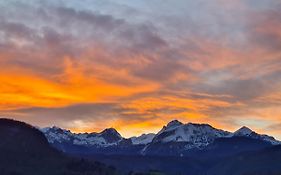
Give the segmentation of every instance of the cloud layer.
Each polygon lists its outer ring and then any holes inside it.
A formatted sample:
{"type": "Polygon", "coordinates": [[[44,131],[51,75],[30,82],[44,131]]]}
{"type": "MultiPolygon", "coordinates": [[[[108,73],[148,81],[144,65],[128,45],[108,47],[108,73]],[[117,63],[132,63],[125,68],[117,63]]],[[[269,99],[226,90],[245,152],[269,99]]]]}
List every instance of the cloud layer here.
{"type": "Polygon", "coordinates": [[[112,1],[84,0],[80,1],[70,0],[32,1],[13,0],[0,2],[0,115],[23,120],[39,126],[58,125],[79,132],[100,130],[106,127],[116,127],[123,135],[129,136],[146,132],[155,132],[170,120],[176,118],[185,122],[193,122],[210,123],[218,127],[233,130],[242,125],[247,125],[261,132],[265,132],[281,139],[281,129],[279,129],[281,117],[281,3],[274,0],[235,0],[226,2],[221,0],[200,0],[196,1],[188,0],[169,1],[157,0],[142,0],[132,1],[128,0],[112,1]]]}

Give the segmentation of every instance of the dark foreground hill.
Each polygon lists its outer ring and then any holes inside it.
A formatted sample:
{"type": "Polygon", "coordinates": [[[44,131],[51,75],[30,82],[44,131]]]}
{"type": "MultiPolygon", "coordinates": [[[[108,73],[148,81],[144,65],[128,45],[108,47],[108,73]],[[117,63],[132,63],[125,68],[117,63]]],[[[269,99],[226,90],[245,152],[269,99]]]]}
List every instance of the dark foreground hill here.
{"type": "MultiPolygon", "coordinates": [[[[273,148],[273,146],[267,142],[251,138],[243,137],[233,137],[229,138],[220,138],[216,140],[211,144],[201,150],[193,149],[183,153],[187,156],[175,156],[143,155],[130,155],[122,154],[114,155],[102,154],[97,155],[87,154],[79,155],[83,157],[99,161],[115,167],[127,173],[131,171],[144,172],[151,170],[156,170],[173,175],[209,175],[226,174],[237,171],[239,175],[244,175],[239,172],[252,172],[251,168],[247,169],[248,165],[254,163],[255,158],[259,160],[264,166],[260,168],[263,169],[266,165],[269,169],[275,165],[265,160],[257,154],[262,150],[267,154],[266,150],[269,148],[273,148]],[[243,162],[240,166],[240,160],[236,159],[238,155],[247,157],[249,153],[251,153],[257,156],[247,162],[243,162]],[[230,168],[237,165],[237,166],[234,171],[230,168]],[[244,171],[240,171],[239,167],[244,167],[244,171]],[[229,167],[229,169],[223,168],[225,167],[229,167]]],[[[167,146],[162,143],[161,145],[153,145],[158,147],[159,153],[167,150],[176,152],[179,146],[174,143],[172,148],[170,143],[167,146]]],[[[272,159],[276,161],[275,164],[281,163],[281,155],[280,158],[272,159]]],[[[263,172],[263,175],[267,175],[267,172],[263,172]]],[[[158,149],[152,148],[156,150],[158,149]]],[[[270,154],[268,154],[269,158],[270,154]]]]}
{"type": "Polygon", "coordinates": [[[108,167],[101,163],[97,162],[93,162],[87,161],[83,159],[71,158],[66,156],[60,152],[51,147],[45,137],[40,131],[33,127],[29,125],[22,122],[15,121],[7,119],[0,119],[0,174],[3,175],[83,175],[112,175],[117,174],[113,167],[108,167]]]}
{"type": "Polygon", "coordinates": [[[222,161],[216,165],[216,166],[209,170],[209,175],[226,175],[224,174],[233,175],[281,175],[281,146],[279,145],[280,146],[276,146],[258,151],[245,153],[241,154],[238,154],[222,161]]]}
{"type": "Polygon", "coordinates": [[[150,170],[157,170],[164,173],[171,175],[281,175],[281,146],[272,146],[274,147],[267,148],[257,151],[245,152],[236,154],[231,156],[221,157],[222,158],[216,157],[212,158],[208,156],[208,158],[199,156],[185,157],[175,157],[141,156],[107,155],[97,155],[93,158],[107,164],[116,166],[120,169],[129,171],[132,170],[138,172],[146,172],[150,170]]]}

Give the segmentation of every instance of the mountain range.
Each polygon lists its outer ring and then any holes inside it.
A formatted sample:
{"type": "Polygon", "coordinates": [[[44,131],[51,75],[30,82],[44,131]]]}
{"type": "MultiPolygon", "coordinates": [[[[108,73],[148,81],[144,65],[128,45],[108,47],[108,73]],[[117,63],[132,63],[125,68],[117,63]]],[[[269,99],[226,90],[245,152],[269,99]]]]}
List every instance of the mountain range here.
{"type": "MultiPolygon", "coordinates": [[[[173,156],[186,156],[206,150],[210,149],[213,145],[219,142],[229,142],[229,140],[250,140],[253,142],[258,142],[262,145],[268,145],[268,146],[281,144],[281,142],[271,136],[259,134],[244,126],[232,133],[232,132],[217,129],[207,124],[200,124],[190,123],[184,124],[175,119],[165,126],[156,134],[144,134],[138,137],[124,138],[113,128],[109,128],[99,133],[72,133],[71,131],[55,127],[40,129],[45,135],[51,145],[60,150],[72,154],[112,154],[141,155],[173,156]]],[[[242,146],[236,149],[247,150],[249,150],[242,146]]],[[[255,149],[254,147],[248,149],[255,149]]]]}

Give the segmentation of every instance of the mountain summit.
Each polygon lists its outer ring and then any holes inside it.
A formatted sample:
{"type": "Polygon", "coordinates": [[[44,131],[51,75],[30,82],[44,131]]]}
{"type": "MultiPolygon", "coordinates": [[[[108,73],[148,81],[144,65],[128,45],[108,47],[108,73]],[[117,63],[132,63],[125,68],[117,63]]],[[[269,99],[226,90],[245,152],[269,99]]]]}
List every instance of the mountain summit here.
{"type": "Polygon", "coordinates": [[[212,126],[205,124],[192,124],[194,123],[182,124],[182,123],[175,120],[171,122],[158,133],[153,140],[154,144],[156,142],[161,142],[165,143],[170,142],[188,142],[194,146],[199,147],[205,145],[206,145],[211,142],[215,139],[221,137],[225,137],[231,134],[229,132],[213,128],[212,126]]]}
{"type": "Polygon", "coordinates": [[[116,129],[112,128],[109,128],[102,131],[102,132],[97,135],[98,136],[104,139],[106,139],[104,140],[108,143],[116,143],[122,140],[123,139],[121,135],[118,133],[116,129]]]}
{"type": "Polygon", "coordinates": [[[268,142],[273,145],[277,145],[281,144],[281,142],[275,139],[274,137],[263,134],[259,134],[255,132],[249,128],[245,126],[242,127],[233,133],[233,136],[238,137],[247,137],[249,138],[256,139],[268,142]]]}
{"type": "Polygon", "coordinates": [[[196,149],[201,150],[206,148],[217,140],[226,138],[227,139],[237,139],[241,138],[257,140],[259,142],[265,142],[271,145],[276,145],[281,143],[273,138],[274,137],[259,134],[244,126],[233,133],[215,128],[208,124],[203,124],[189,123],[185,124],[177,120],[172,120],[156,134],[144,134],[138,137],[124,138],[113,128],[106,129],[99,133],[72,133],[71,131],[55,127],[49,128],[45,128],[41,130],[48,139],[48,140],[52,145],[65,152],[78,153],[92,153],[119,154],[120,152],[127,154],[172,154],[178,153],[177,155],[187,151],[196,149]]]}
{"type": "Polygon", "coordinates": [[[183,125],[183,123],[182,123],[177,120],[173,120],[167,124],[167,128],[177,127],[183,125]]]}
{"type": "Polygon", "coordinates": [[[253,132],[251,129],[245,126],[242,127],[236,131],[234,133],[235,136],[250,136],[253,132]]]}

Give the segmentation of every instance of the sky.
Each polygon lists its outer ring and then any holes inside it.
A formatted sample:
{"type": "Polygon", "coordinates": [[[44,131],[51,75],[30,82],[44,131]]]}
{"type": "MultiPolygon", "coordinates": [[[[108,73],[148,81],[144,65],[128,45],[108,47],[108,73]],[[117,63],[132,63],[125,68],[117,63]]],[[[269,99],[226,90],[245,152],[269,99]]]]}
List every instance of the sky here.
{"type": "Polygon", "coordinates": [[[171,120],[177,119],[185,123],[208,123],[218,128],[233,131],[245,125],[261,133],[265,133],[281,139],[281,1],[275,0],[106,0],[0,0],[0,116],[24,121],[39,127],[51,126],[55,125],[76,132],[97,132],[109,127],[114,127],[125,137],[158,131],[171,120]]]}

